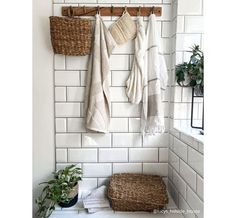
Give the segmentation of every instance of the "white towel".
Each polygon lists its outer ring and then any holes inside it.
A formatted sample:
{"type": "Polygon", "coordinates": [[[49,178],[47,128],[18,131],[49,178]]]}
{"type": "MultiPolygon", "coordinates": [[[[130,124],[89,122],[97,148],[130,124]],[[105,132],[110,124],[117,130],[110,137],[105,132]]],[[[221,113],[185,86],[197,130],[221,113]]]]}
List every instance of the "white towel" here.
{"type": "Polygon", "coordinates": [[[109,201],[106,196],[106,186],[102,186],[94,190],[84,199],[83,200],[84,208],[89,209],[91,209],[98,210],[98,208],[110,208],[110,204],[109,201]]]}
{"type": "Polygon", "coordinates": [[[109,201],[107,200],[102,200],[104,201],[99,200],[93,201],[89,200],[85,200],[83,201],[84,207],[84,208],[88,209],[93,208],[109,208],[110,206],[109,201]]]}
{"type": "Polygon", "coordinates": [[[94,213],[98,212],[111,210],[111,208],[89,208],[88,211],[88,213],[94,213]]]}
{"type": "Polygon", "coordinates": [[[135,50],[133,63],[131,72],[129,77],[126,83],[127,86],[126,90],[127,98],[128,96],[130,102],[134,104],[139,104],[142,99],[144,84],[144,65],[145,45],[146,45],[145,38],[145,30],[142,18],[140,16],[137,21],[137,35],[135,39],[135,50]]]}
{"type": "Polygon", "coordinates": [[[94,41],[93,46],[88,65],[87,80],[85,95],[85,105],[84,109],[86,114],[86,119],[85,121],[87,129],[104,133],[108,132],[110,117],[110,102],[109,81],[108,76],[110,72],[109,65],[109,58],[113,49],[116,44],[110,33],[103,22],[99,14],[96,15],[95,29],[94,32],[94,41]]]}
{"type": "Polygon", "coordinates": [[[161,90],[165,90],[167,85],[168,77],[167,69],[164,57],[159,51],[162,51],[161,47],[160,38],[157,27],[156,22],[156,16],[152,13],[149,18],[146,37],[147,43],[147,50],[145,56],[145,68],[146,68],[144,81],[143,102],[141,118],[141,130],[143,133],[154,135],[158,133],[163,133],[165,129],[164,122],[164,113],[162,99],[162,94],[161,90]]]}

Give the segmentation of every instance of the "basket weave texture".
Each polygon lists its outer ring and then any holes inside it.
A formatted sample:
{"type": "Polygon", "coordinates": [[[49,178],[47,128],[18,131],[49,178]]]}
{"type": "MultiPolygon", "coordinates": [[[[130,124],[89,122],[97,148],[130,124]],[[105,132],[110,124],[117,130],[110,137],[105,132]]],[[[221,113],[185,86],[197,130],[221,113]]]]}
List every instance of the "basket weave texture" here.
{"type": "Polygon", "coordinates": [[[168,202],[168,197],[165,184],[160,176],[139,174],[121,173],[123,174],[115,174],[111,177],[108,190],[108,198],[110,199],[113,210],[118,211],[152,211],[156,209],[163,209],[168,202]]]}
{"type": "Polygon", "coordinates": [[[92,21],[89,19],[73,18],[67,17],[63,17],[51,16],[50,19],[50,26],[51,40],[53,48],[55,54],[59,54],[79,56],[83,56],[89,54],[90,54],[92,37],[92,21]]]}

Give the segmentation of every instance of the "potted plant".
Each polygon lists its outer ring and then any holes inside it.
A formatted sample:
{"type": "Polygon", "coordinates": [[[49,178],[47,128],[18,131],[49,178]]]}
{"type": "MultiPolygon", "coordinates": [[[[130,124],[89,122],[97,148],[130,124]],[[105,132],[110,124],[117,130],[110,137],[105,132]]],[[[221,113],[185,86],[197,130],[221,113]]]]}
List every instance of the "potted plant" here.
{"type": "Polygon", "coordinates": [[[193,50],[189,51],[187,51],[192,53],[190,57],[190,58],[189,62],[185,62],[177,65],[175,70],[176,74],[177,83],[182,87],[192,87],[194,90],[196,95],[203,95],[204,79],[204,55],[202,51],[200,50],[199,45],[194,45],[191,49],[193,50]]]}
{"type": "Polygon", "coordinates": [[[78,181],[81,180],[82,171],[81,168],[75,166],[75,165],[71,165],[61,170],[59,170],[53,173],[54,177],[53,179],[39,184],[45,184],[45,186],[42,191],[41,195],[36,200],[36,202],[38,206],[37,215],[42,218],[48,218],[52,213],[55,209],[55,205],[57,204],[62,207],[70,207],[77,203],[78,197],[78,181]]]}

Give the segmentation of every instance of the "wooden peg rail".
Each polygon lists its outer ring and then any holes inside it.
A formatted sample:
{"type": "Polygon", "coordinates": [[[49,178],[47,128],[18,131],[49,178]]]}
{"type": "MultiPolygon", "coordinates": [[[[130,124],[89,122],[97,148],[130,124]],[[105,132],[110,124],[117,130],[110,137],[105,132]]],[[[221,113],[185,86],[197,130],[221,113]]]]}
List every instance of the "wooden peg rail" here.
{"type": "MultiPolygon", "coordinates": [[[[101,17],[102,16],[121,16],[123,13],[125,9],[125,7],[87,7],[83,6],[73,7],[68,6],[70,7],[62,7],[62,15],[65,16],[94,16],[98,11],[99,9],[101,17]]],[[[161,16],[162,10],[162,8],[160,7],[126,7],[126,9],[132,17],[133,16],[138,16],[140,11],[140,16],[148,16],[152,13],[153,13],[157,16],[161,16]]]]}

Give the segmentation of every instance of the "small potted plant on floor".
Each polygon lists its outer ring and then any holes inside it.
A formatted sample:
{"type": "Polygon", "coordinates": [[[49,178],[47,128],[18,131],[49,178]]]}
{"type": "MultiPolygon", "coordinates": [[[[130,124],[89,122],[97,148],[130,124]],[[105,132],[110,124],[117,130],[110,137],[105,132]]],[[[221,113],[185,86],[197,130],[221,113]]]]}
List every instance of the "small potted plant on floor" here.
{"type": "Polygon", "coordinates": [[[189,62],[185,62],[181,64],[177,65],[175,70],[176,74],[177,83],[182,87],[190,87],[194,88],[194,91],[196,95],[203,95],[204,80],[204,55],[202,51],[200,50],[199,45],[194,45],[189,52],[193,53],[191,54],[189,62]]]}
{"type": "Polygon", "coordinates": [[[82,171],[81,168],[74,166],[76,165],[71,165],[69,166],[64,168],[53,173],[54,177],[53,179],[46,182],[40,183],[41,184],[45,184],[45,187],[43,189],[41,194],[37,200],[36,198],[36,202],[38,206],[37,215],[38,216],[42,218],[48,218],[52,213],[55,209],[55,205],[57,204],[62,207],[70,207],[77,203],[78,197],[78,181],[81,180],[82,171]]]}

